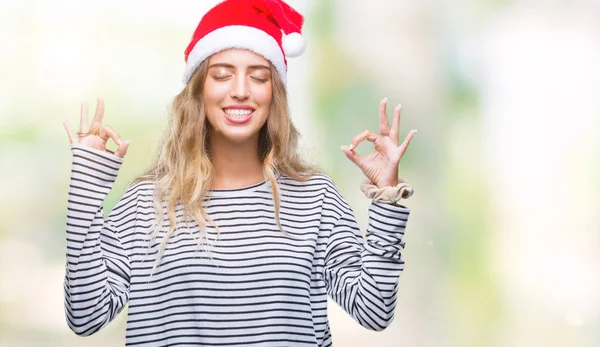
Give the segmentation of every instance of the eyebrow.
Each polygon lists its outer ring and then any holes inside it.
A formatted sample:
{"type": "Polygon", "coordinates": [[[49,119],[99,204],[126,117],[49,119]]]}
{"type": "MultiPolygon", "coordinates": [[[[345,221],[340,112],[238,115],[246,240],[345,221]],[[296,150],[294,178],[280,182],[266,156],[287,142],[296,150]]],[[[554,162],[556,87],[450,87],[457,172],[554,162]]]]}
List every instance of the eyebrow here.
{"type": "MultiPolygon", "coordinates": [[[[209,69],[215,67],[235,68],[235,66],[231,64],[225,63],[216,63],[214,64],[213,64],[208,67],[209,69]]],[[[250,69],[270,69],[269,67],[261,64],[255,64],[257,65],[251,65],[247,67],[250,69]]]]}

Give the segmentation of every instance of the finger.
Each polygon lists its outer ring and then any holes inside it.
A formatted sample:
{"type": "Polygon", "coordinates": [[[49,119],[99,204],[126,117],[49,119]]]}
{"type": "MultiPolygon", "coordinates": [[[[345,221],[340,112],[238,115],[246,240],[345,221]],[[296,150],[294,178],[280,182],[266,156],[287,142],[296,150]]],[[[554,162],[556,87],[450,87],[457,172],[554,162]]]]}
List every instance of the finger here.
{"type": "Polygon", "coordinates": [[[341,145],[341,150],[345,153],[346,157],[356,164],[357,166],[361,167],[361,163],[363,159],[363,157],[356,152],[352,150],[350,146],[346,145],[341,145]]]}
{"type": "Polygon", "coordinates": [[[389,125],[386,112],[387,98],[387,97],[383,99],[382,99],[379,106],[379,123],[380,133],[383,137],[389,135],[390,131],[389,125]]]}
{"type": "Polygon", "coordinates": [[[349,150],[353,150],[362,142],[367,139],[368,140],[372,142],[373,142],[380,136],[369,130],[364,130],[364,131],[357,135],[351,140],[351,144],[350,145],[349,150]]]}
{"type": "Polygon", "coordinates": [[[88,132],[89,128],[88,111],[88,106],[87,102],[83,102],[85,103],[81,103],[80,122],[79,131],[83,133],[88,132]]]}
{"type": "Polygon", "coordinates": [[[70,126],[66,120],[63,124],[64,127],[67,133],[69,140],[71,144],[79,142],[77,140],[77,138],[70,128],[70,126]]]}
{"type": "Polygon", "coordinates": [[[119,157],[123,158],[126,154],[129,146],[131,142],[131,140],[125,140],[120,144],[114,154],[119,157]]]}
{"type": "Polygon", "coordinates": [[[399,104],[394,108],[394,112],[393,116],[392,125],[390,132],[390,137],[394,143],[394,144],[398,145],[399,141],[399,127],[400,121],[401,105],[399,104]]]}
{"type": "Polygon", "coordinates": [[[103,98],[98,98],[97,101],[96,109],[94,118],[92,122],[92,127],[90,128],[97,130],[102,128],[102,123],[104,112],[105,107],[104,106],[104,102],[103,98]]]}
{"type": "Polygon", "coordinates": [[[402,157],[406,151],[412,139],[417,132],[417,129],[412,129],[414,130],[411,130],[399,148],[400,148],[400,157],[402,157]]]}
{"type": "Polygon", "coordinates": [[[120,146],[122,142],[119,135],[114,129],[109,126],[104,126],[101,130],[99,134],[100,138],[102,138],[106,143],[110,137],[116,144],[120,146]]]}

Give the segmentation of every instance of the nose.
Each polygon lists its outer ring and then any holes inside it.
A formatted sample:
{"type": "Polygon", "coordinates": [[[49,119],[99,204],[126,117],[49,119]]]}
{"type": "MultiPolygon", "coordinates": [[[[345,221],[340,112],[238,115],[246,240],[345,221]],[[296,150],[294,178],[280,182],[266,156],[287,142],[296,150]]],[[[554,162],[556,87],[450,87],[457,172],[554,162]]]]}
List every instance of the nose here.
{"type": "Polygon", "coordinates": [[[250,92],[248,81],[245,75],[239,75],[239,74],[235,76],[230,96],[235,99],[239,100],[243,100],[249,98],[250,92]]]}

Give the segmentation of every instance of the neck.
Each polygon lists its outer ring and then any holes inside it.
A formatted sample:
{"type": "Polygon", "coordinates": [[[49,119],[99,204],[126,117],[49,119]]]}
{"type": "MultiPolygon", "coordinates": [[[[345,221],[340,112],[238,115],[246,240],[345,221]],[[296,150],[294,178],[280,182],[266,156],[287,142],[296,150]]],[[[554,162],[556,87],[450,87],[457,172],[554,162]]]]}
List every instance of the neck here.
{"type": "Polygon", "coordinates": [[[261,162],[258,151],[258,138],[241,143],[235,143],[228,141],[221,141],[215,138],[211,143],[211,160],[214,170],[214,177],[211,189],[234,189],[244,187],[258,183],[264,180],[264,176],[261,162]]]}

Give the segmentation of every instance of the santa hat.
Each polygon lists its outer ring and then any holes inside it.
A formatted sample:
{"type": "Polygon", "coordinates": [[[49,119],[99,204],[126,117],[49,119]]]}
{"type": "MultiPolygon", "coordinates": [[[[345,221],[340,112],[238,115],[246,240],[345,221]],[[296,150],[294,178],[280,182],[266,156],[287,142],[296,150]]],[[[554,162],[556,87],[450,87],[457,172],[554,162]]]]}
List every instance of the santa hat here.
{"type": "Polygon", "coordinates": [[[226,49],[235,48],[250,50],[262,56],[271,62],[281,77],[286,84],[287,61],[286,57],[298,57],[304,52],[306,45],[305,40],[301,33],[303,22],[303,17],[286,3],[280,0],[226,0],[215,6],[204,15],[199,23],[185,52],[185,58],[186,64],[183,81],[185,85],[202,62],[213,54],[226,49]],[[284,32],[286,37],[281,37],[284,32]]]}

